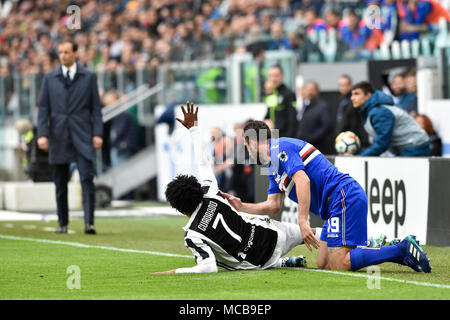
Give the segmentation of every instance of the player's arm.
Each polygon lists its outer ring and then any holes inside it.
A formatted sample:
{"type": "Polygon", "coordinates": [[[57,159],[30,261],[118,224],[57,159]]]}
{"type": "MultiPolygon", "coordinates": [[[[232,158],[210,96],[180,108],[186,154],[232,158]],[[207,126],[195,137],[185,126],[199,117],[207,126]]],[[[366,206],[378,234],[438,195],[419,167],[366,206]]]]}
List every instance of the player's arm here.
{"type": "Polygon", "coordinates": [[[283,195],[282,193],[275,193],[269,194],[266,201],[257,203],[243,203],[240,198],[231,195],[223,192],[221,192],[232,206],[238,211],[258,215],[276,215],[280,213],[282,207],[283,195]]]}
{"type": "Polygon", "coordinates": [[[215,256],[212,250],[202,239],[198,238],[190,237],[185,237],[185,245],[191,250],[195,257],[197,264],[196,266],[184,268],[179,268],[161,272],[157,272],[154,274],[163,274],[186,273],[215,273],[218,271],[215,256]]]}
{"type": "Polygon", "coordinates": [[[211,190],[218,190],[218,184],[214,172],[212,168],[212,162],[210,158],[208,153],[204,147],[201,137],[200,131],[197,125],[198,121],[198,117],[197,116],[199,107],[197,106],[194,112],[194,104],[187,101],[187,112],[183,105],[181,108],[184,116],[184,120],[176,118],[181,124],[189,130],[194,151],[194,158],[198,168],[200,181],[202,186],[209,185],[211,190]]]}
{"type": "Polygon", "coordinates": [[[386,108],[378,108],[377,114],[373,116],[370,120],[376,134],[375,140],[373,144],[358,154],[361,156],[377,156],[388,150],[391,143],[393,130],[395,125],[395,117],[391,111],[386,108]]]}
{"type": "Polygon", "coordinates": [[[315,236],[315,232],[310,226],[308,221],[310,206],[310,200],[311,196],[310,191],[310,181],[307,175],[304,170],[299,170],[292,175],[292,178],[295,183],[297,197],[298,203],[298,220],[304,243],[310,251],[312,251],[311,246],[315,247],[317,249],[319,246],[319,242],[315,236]]]}

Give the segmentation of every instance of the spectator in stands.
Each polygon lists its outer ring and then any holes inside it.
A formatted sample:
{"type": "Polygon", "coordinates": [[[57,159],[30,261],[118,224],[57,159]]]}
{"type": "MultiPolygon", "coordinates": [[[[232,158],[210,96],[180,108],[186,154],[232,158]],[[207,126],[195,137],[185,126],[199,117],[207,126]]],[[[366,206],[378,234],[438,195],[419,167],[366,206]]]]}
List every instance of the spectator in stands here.
{"type": "Polygon", "coordinates": [[[394,40],[398,39],[398,23],[399,23],[398,19],[397,0],[386,0],[382,1],[380,9],[381,19],[381,27],[383,31],[383,39],[386,44],[390,44],[394,40]]]}
{"type": "Polygon", "coordinates": [[[228,182],[232,174],[233,159],[229,153],[231,146],[233,146],[233,140],[229,137],[218,127],[213,127],[211,130],[211,141],[213,146],[214,160],[214,171],[219,187],[219,189],[228,191],[228,182]]]}
{"type": "Polygon", "coordinates": [[[414,93],[408,93],[406,90],[405,75],[404,71],[400,73],[394,72],[389,75],[388,80],[391,91],[394,99],[394,103],[409,113],[415,111],[411,109],[413,106],[414,102],[413,102],[416,97],[414,93]]]}
{"type": "Polygon", "coordinates": [[[407,107],[407,112],[411,114],[417,113],[418,109],[417,90],[417,79],[416,70],[417,69],[413,68],[411,69],[405,73],[405,84],[406,94],[410,94],[411,98],[407,107]]]}
{"type": "Polygon", "coordinates": [[[6,59],[2,59],[0,62],[0,111],[4,117],[5,116],[13,112],[13,107],[12,100],[14,92],[14,82],[13,77],[10,72],[10,65],[6,59]]]}
{"type": "Polygon", "coordinates": [[[352,60],[370,53],[368,46],[367,48],[368,41],[372,35],[372,31],[358,15],[355,11],[352,10],[348,12],[345,21],[345,25],[341,29],[341,38],[343,42],[347,45],[349,51],[345,55],[346,59],[352,60]]]}
{"type": "MultiPolygon", "coordinates": [[[[195,1],[143,1],[113,2],[93,0],[82,5],[81,23],[82,29],[77,31],[76,38],[79,44],[80,62],[92,70],[105,70],[108,63],[108,69],[114,72],[118,69],[127,68],[134,70],[154,62],[181,61],[189,61],[193,59],[223,59],[233,51],[242,46],[242,41],[247,41],[245,35],[250,29],[253,38],[271,37],[272,22],[278,19],[285,24],[284,32],[288,36],[294,31],[301,34],[304,23],[303,14],[308,22],[308,30],[310,34],[327,28],[319,17],[323,11],[325,1],[299,0],[262,1],[246,0],[230,0],[227,7],[219,0],[195,1]]],[[[69,31],[65,24],[69,18],[63,2],[54,0],[26,1],[14,4],[11,11],[1,23],[2,32],[0,38],[0,56],[7,56],[13,73],[17,70],[52,70],[48,59],[43,60],[41,55],[55,56],[57,41],[67,35],[69,31]]],[[[333,2],[332,6],[340,12],[345,8],[355,6],[348,3],[343,4],[333,2]]]]}
{"type": "MultiPolygon", "coordinates": [[[[114,117],[110,122],[109,135],[110,151],[111,167],[116,167],[118,166],[132,156],[138,149],[138,138],[137,129],[132,116],[126,111],[114,117]]],[[[104,105],[108,105],[118,100],[120,95],[115,91],[112,90],[105,93],[103,99],[104,105]]]]}
{"type": "Polygon", "coordinates": [[[397,156],[429,156],[430,152],[430,139],[424,130],[417,124],[413,118],[401,109],[395,106],[392,97],[380,91],[375,91],[371,83],[364,81],[358,83],[353,86],[351,99],[354,108],[359,110],[364,123],[364,127],[369,136],[373,139],[373,144],[359,153],[362,156],[378,156],[388,151],[397,156]]]}
{"type": "Polygon", "coordinates": [[[292,17],[288,18],[284,21],[284,29],[287,34],[289,34],[293,32],[297,32],[301,30],[305,25],[305,24],[303,12],[304,11],[296,9],[298,10],[294,10],[294,13],[292,17]]]}
{"type": "Polygon", "coordinates": [[[271,32],[272,19],[272,15],[269,11],[265,10],[261,13],[260,17],[260,21],[262,28],[263,33],[267,35],[268,36],[270,36],[271,32]]]}
{"type": "Polygon", "coordinates": [[[424,129],[430,138],[430,155],[433,156],[442,156],[442,141],[438,134],[435,131],[431,120],[427,115],[423,114],[419,114],[415,113],[414,118],[421,128],[424,129]]]}
{"type": "Polygon", "coordinates": [[[227,188],[228,192],[242,199],[254,199],[254,177],[255,165],[251,163],[249,155],[244,143],[243,130],[246,123],[237,123],[234,127],[235,136],[234,139],[235,148],[233,165],[231,166],[232,173],[227,182],[227,188]]]}
{"type": "Polygon", "coordinates": [[[339,12],[332,8],[325,11],[325,17],[326,27],[329,34],[331,33],[329,32],[334,30],[337,42],[336,55],[338,60],[340,60],[347,49],[346,44],[342,40],[342,35],[341,31],[345,24],[340,15],[339,12]]]}
{"type": "Polygon", "coordinates": [[[276,22],[272,24],[271,29],[271,33],[272,39],[268,46],[267,50],[273,50],[290,49],[291,45],[288,38],[284,35],[283,24],[280,22],[276,22]]]}
{"type": "Polygon", "coordinates": [[[381,15],[381,6],[379,0],[368,0],[366,2],[368,6],[365,11],[363,18],[364,23],[371,31],[370,35],[365,44],[366,49],[372,52],[380,46],[384,42],[383,23],[383,19],[381,15]]]}
{"type": "Polygon", "coordinates": [[[307,141],[313,145],[323,153],[326,154],[330,154],[334,153],[332,145],[333,135],[333,123],[329,106],[324,100],[320,99],[320,92],[317,82],[309,81],[300,90],[303,100],[303,106],[299,111],[297,116],[298,124],[296,138],[307,141]]]}
{"type": "Polygon", "coordinates": [[[450,21],[450,14],[438,1],[430,0],[403,0],[397,1],[397,5],[400,22],[400,31],[399,40],[410,40],[418,39],[420,34],[429,32],[433,30],[433,26],[437,24],[441,18],[445,19],[446,21],[450,21]]]}
{"type": "Polygon", "coordinates": [[[318,14],[320,13],[325,3],[325,1],[321,0],[294,0],[293,3],[293,8],[302,10],[305,12],[308,10],[313,10],[318,14]]]}
{"type": "Polygon", "coordinates": [[[352,89],[352,78],[348,75],[341,75],[338,81],[338,90],[341,95],[341,99],[339,103],[337,108],[337,112],[335,130],[335,137],[340,133],[346,131],[351,131],[356,134],[359,138],[361,143],[361,147],[364,148],[369,145],[368,137],[367,133],[364,128],[361,117],[358,110],[354,108],[351,101],[352,89]]]}
{"type": "Polygon", "coordinates": [[[322,30],[326,31],[327,30],[326,25],[324,20],[318,17],[316,10],[311,8],[312,9],[307,9],[304,14],[304,16],[306,24],[306,32],[309,37],[313,36],[315,33],[318,37],[318,33],[322,30]]]}
{"type": "Polygon", "coordinates": [[[334,29],[339,33],[341,28],[344,26],[344,22],[341,18],[340,15],[337,11],[333,9],[330,9],[325,12],[325,23],[327,30],[334,29]]]}
{"type": "Polygon", "coordinates": [[[244,82],[243,91],[245,102],[261,102],[265,95],[264,90],[264,83],[266,82],[267,74],[266,70],[263,67],[265,55],[265,50],[262,44],[256,44],[251,47],[251,52],[253,59],[253,64],[248,67],[244,69],[244,82]]]}
{"type": "Polygon", "coordinates": [[[274,124],[276,129],[278,129],[280,137],[295,137],[295,133],[297,125],[296,118],[296,98],[295,93],[288,88],[283,82],[283,71],[280,65],[276,65],[269,68],[267,86],[265,90],[272,93],[265,97],[265,101],[268,109],[265,119],[270,119],[274,124]]]}

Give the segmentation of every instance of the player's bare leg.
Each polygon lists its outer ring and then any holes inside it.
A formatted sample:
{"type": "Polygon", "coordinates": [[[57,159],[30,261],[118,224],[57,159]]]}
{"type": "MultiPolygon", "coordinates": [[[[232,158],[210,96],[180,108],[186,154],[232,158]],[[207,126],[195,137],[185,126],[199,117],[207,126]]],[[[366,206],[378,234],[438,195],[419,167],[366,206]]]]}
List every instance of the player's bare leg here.
{"type": "Polygon", "coordinates": [[[320,246],[318,254],[318,258],[317,263],[319,268],[323,269],[336,270],[351,270],[350,252],[354,247],[327,247],[327,243],[324,241],[320,241],[320,246]]]}
{"type": "Polygon", "coordinates": [[[350,251],[355,247],[329,247],[328,250],[328,254],[327,265],[326,269],[335,270],[351,270],[350,251]]]}
{"type": "Polygon", "coordinates": [[[317,264],[319,268],[324,269],[326,268],[328,260],[328,251],[327,242],[325,241],[318,241],[320,242],[320,246],[318,250],[318,253],[317,264]]]}

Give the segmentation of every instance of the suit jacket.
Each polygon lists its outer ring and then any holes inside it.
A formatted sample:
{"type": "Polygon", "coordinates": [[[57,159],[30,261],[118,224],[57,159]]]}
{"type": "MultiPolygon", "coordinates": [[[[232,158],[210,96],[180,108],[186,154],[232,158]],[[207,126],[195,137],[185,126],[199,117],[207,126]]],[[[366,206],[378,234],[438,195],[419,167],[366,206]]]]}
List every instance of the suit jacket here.
{"type": "Polygon", "coordinates": [[[73,162],[77,152],[89,160],[94,160],[95,154],[92,141],[92,136],[103,136],[103,125],[100,99],[97,84],[97,79],[94,73],[77,64],[77,71],[69,86],[63,75],[61,66],[49,71],[44,77],[39,100],[38,125],[38,137],[49,137],[49,162],[54,165],[73,162]]]}
{"type": "Polygon", "coordinates": [[[360,115],[359,110],[354,108],[350,99],[351,94],[343,98],[341,101],[344,105],[342,112],[342,117],[341,121],[336,123],[335,137],[340,133],[346,131],[352,131],[360,138],[361,148],[365,148],[369,146],[368,135],[364,128],[364,124],[360,115]]]}
{"type": "Polygon", "coordinates": [[[303,107],[302,116],[299,123],[296,137],[312,144],[324,154],[329,154],[333,153],[332,143],[333,135],[333,123],[329,106],[325,101],[318,99],[313,99],[309,105],[303,107]]]}
{"type": "Polygon", "coordinates": [[[270,119],[274,122],[275,128],[279,130],[279,137],[295,137],[296,125],[297,127],[296,115],[297,111],[296,106],[296,98],[295,93],[283,84],[276,88],[273,93],[265,97],[265,101],[268,108],[265,119],[270,119]]]}

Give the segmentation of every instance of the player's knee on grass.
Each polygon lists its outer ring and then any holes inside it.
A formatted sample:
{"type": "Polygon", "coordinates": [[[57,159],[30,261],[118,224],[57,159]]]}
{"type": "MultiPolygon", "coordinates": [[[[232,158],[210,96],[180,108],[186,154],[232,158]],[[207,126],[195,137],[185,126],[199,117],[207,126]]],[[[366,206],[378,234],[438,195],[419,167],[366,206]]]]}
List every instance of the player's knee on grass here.
{"type": "Polygon", "coordinates": [[[324,241],[320,241],[320,246],[319,248],[317,262],[318,268],[323,269],[325,269],[327,265],[327,260],[328,252],[327,243],[324,241]]]}
{"type": "Polygon", "coordinates": [[[322,269],[326,269],[327,265],[327,260],[325,259],[319,260],[319,258],[317,262],[318,268],[322,269]]]}
{"type": "Polygon", "coordinates": [[[334,270],[351,270],[350,253],[350,251],[354,248],[348,247],[329,247],[328,249],[327,262],[325,269],[334,270]]]}

